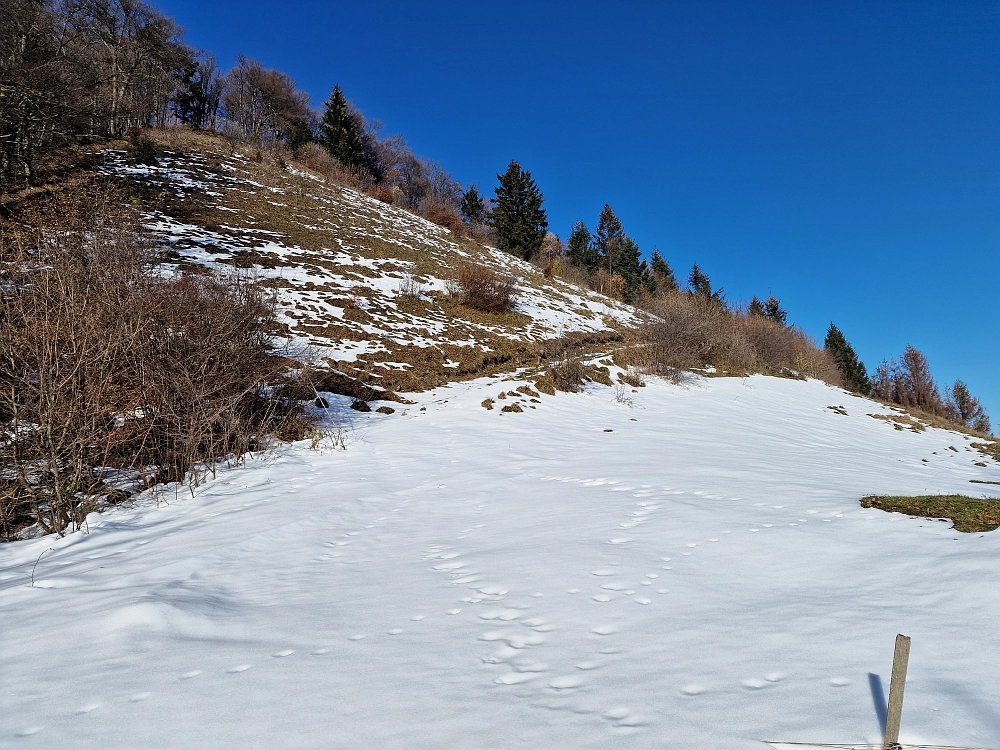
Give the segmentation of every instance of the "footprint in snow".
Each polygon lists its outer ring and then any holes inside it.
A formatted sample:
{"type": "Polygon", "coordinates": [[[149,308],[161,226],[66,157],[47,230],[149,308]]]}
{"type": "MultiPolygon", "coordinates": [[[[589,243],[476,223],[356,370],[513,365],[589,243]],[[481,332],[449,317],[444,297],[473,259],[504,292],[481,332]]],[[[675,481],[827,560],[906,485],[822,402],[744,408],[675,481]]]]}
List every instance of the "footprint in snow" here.
{"type": "Polygon", "coordinates": [[[562,676],[551,680],[548,684],[549,687],[559,690],[574,689],[580,687],[584,684],[583,680],[574,676],[562,676]]]}
{"type": "Polygon", "coordinates": [[[287,649],[276,652],[271,655],[274,658],[283,658],[291,655],[296,652],[291,649],[287,649]]]}
{"type": "Polygon", "coordinates": [[[249,664],[241,664],[231,667],[227,672],[231,674],[241,673],[250,669],[253,666],[249,664]]]}

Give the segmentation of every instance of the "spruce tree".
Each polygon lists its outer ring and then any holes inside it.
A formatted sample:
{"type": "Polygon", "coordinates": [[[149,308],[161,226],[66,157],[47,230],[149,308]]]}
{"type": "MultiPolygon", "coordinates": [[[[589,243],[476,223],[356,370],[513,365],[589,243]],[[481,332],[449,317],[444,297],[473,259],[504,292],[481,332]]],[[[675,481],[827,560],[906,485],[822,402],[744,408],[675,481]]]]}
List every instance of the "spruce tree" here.
{"type": "Polygon", "coordinates": [[[548,225],[546,213],[543,207],[543,197],[530,173],[522,169],[516,160],[512,160],[505,173],[496,175],[500,184],[495,188],[495,203],[491,218],[497,247],[527,260],[538,254],[547,232],[548,225]]]}
{"type": "Polygon", "coordinates": [[[674,273],[668,262],[663,257],[655,247],[651,258],[650,269],[650,273],[655,283],[655,291],[662,293],[670,291],[677,291],[678,287],[674,273]]]}
{"type": "Polygon", "coordinates": [[[464,191],[460,207],[460,211],[470,224],[482,223],[486,217],[487,206],[485,201],[480,194],[475,186],[471,186],[464,191]]]}
{"type": "Polygon", "coordinates": [[[613,265],[613,272],[621,276],[625,282],[625,301],[631,302],[643,281],[643,273],[640,261],[640,250],[638,244],[627,235],[623,235],[613,265]]]}
{"type": "Polygon", "coordinates": [[[765,307],[763,302],[758,297],[754,296],[748,306],[747,311],[747,315],[755,317],[765,317],[765,307]]]}
{"type": "Polygon", "coordinates": [[[608,204],[606,204],[600,214],[594,238],[594,245],[599,256],[600,266],[608,271],[609,275],[615,272],[615,263],[625,236],[622,223],[608,204]]]}
{"type": "Polygon", "coordinates": [[[319,124],[320,142],[330,154],[347,167],[359,167],[365,164],[366,154],[363,123],[360,115],[351,108],[338,84],[334,88],[326,103],[323,116],[319,124]]]}
{"type": "Polygon", "coordinates": [[[763,315],[781,325],[785,327],[787,318],[787,311],[781,308],[780,300],[770,294],[763,306],[763,315]]]}
{"type": "Polygon", "coordinates": [[[868,376],[864,363],[860,361],[855,351],[842,332],[831,322],[824,343],[824,347],[831,355],[847,386],[851,390],[868,396],[872,391],[872,384],[868,376]]]}
{"type": "Polygon", "coordinates": [[[314,137],[312,128],[308,122],[304,121],[299,121],[294,127],[288,137],[287,145],[290,149],[295,150],[313,141],[314,137]]]}
{"type": "Polygon", "coordinates": [[[568,243],[568,258],[572,264],[591,273],[597,270],[599,259],[596,249],[593,245],[591,233],[582,221],[577,221],[573,226],[568,243]]]}

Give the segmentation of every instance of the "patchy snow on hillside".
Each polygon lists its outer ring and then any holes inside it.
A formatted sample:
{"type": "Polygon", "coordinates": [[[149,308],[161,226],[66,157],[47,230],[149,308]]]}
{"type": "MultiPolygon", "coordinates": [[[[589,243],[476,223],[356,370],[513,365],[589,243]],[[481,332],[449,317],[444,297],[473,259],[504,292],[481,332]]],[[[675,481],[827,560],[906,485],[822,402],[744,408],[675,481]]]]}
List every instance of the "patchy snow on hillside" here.
{"type": "Polygon", "coordinates": [[[1000,466],[980,467],[965,435],[933,429],[914,433],[868,415],[890,411],[817,382],[756,377],[696,380],[683,387],[654,381],[621,400],[596,384],[583,393],[518,398],[522,414],[482,409],[480,402],[521,384],[485,378],[415,395],[418,402],[392,415],[353,413],[343,398],[330,396],[348,438],[344,452],[302,442],[218,475],[195,492],[145,497],[133,507],[90,517],[89,532],[0,546],[0,746],[32,748],[717,748],[753,750],[764,740],[871,743],[881,737],[871,684],[887,686],[895,633],[913,637],[903,717],[903,742],[1000,745],[996,575],[1000,533],[958,534],[946,523],[861,508],[857,500],[868,493],[954,493],[1000,495],[998,487],[968,480],[1000,480],[1000,466]]]}
{"type": "Polygon", "coordinates": [[[469,347],[478,353],[493,351],[497,341],[533,342],[562,337],[569,333],[603,331],[640,322],[635,309],[557,279],[544,279],[537,268],[493,248],[463,246],[449,231],[417,216],[350,189],[328,185],[297,168],[268,175],[279,184],[264,185],[251,178],[251,164],[236,156],[165,153],[156,165],[130,165],[122,151],[108,151],[105,158],[105,172],[136,181],[180,201],[144,211],[144,224],[161,248],[177,254],[167,267],[188,262],[231,274],[235,265],[275,288],[283,320],[289,331],[288,348],[334,362],[353,362],[361,355],[379,354],[391,360],[399,347],[469,347]],[[432,293],[445,293],[459,263],[470,259],[516,277],[517,311],[525,319],[472,320],[449,315],[433,303],[432,293]],[[419,293],[404,301],[406,285],[419,293]]]}

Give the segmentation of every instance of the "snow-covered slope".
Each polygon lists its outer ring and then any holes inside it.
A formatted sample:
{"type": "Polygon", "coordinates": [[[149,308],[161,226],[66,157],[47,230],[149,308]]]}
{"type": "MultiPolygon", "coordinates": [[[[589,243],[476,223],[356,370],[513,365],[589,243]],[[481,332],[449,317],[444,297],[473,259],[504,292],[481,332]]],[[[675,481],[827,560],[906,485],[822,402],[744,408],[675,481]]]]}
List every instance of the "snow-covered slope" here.
{"type": "Polygon", "coordinates": [[[913,637],[903,722],[904,741],[1000,745],[1000,653],[996,637],[998,533],[959,535],[945,523],[861,509],[862,494],[960,492],[998,496],[1000,487],[968,480],[1000,481],[1000,466],[970,449],[967,437],[943,430],[908,431],[867,415],[889,411],[817,382],[757,377],[699,380],[682,387],[653,381],[620,404],[609,387],[521,400],[522,414],[483,409],[479,402],[520,384],[479,379],[419,394],[405,413],[361,415],[346,409],[348,449],[340,452],[300,443],[221,475],[190,494],[143,498],[135,507],[93,517],[89,532],[0,546],[0,746],[30,748],[760,748],[762,740],[853,742],[879,738],[870,680],[887,682],[895,633],[913,637]]]}
{"type": "Polygon", "coordinates": [[[546,279],[537,267],[459,236],[422,218],[356,191],[330,184],[305,171],[253,161],[238,153],[227,153],[221,140],[204,137],[191,149],[165,151],[154,166],[130,164],[124,151],[105,152],[103,172],[128,182],[138,192],[146,226],[164,254],[166,268],[199,265],[219,272],[241,268],[275,289],[287,331],[288,348],[295,356],[327,363],[373,382],[412,388],[448,380],[399,371],[428,368],[447,375],[455,369],[476,372],[482,359],[569,335],[607,334],[639,322],[634,308],[558,279],[546,279]],[[517,308],[507,315],[484,315],[455,304],[445,293],[461,262],[474,262],[517,278],[517,308]]]}

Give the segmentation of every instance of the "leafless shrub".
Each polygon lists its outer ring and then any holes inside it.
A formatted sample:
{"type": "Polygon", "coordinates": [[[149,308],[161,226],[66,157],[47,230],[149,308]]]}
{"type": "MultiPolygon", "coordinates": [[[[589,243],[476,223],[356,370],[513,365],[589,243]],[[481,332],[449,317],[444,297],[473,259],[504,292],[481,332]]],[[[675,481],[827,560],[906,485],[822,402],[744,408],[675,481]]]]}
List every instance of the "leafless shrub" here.
{"type": "Polygon", "coordinates": [[[636,363],[654,373],[676,380],[680,371],[706,365],[711,365],[730,372],[796,373],[836,384],[840,384],[840,375],[828,352],[820,348],[801,330],[770,319],[729,310],[711,300],[694,295],[670,293],[652,300],[648,308],[657,320],[646,327],[641,345],[633,356],[636,363]]]}
{"type": "Polygon", "coordinates": [[[367,195],[387,204],[392,205],[394,200],[395,191],[392,186],[384,184],[376,184],[367,190],[367,195]]]}
{"type": "Polygon", "coordinates": [[[618,378],[623,383],[634,388],[643,387],[645,386],[640,374],[635,368],[630,368],[624,373],[619,373],[618,378]]]}
{"type": "Polygon", "coordinates": [[[632,408],[634,405],[634,400],[629,396],[630,390],[626,385],[615,386],[614,393],[615,401],[620,404],[632,408]]]}
{"type": "Polygon", "coordinates": [[[128,142],[128,155],[135,164],[153,165],[157,165],[157,158],[159,150],[157,144],[149,135],[147,131],[137,128],[133,128],[125,135],[128,142]]]}
{"type": "Polygon", "coordinates": [[[405,275],[400,281],[397,290],[398,294],[403,297],[412,298],[419,298],[423,293],[423,286],[410,275],[405,275]]]}
{"type": "Polygon", "coordinates": [[[434,200],[426,202],[422,212],[425,217],[432,222],[457,234],[465,232],[466,226],[457,208],[452,204],[434,200]]]}
{"type": "Polygon", "coordinates": [[[503,313],[512,311],[516,303],[515,290],[515,280],[510,276],[499,272],[487,266],[474,263],[467,262],[460,264],[451,291],[464,305],[483,312],[492,313],[503,313]]]}
{"type": "Polygon", "coordinates": [[[124,495],[115,483],[128,478],[131,490],[162,481],[199,481],[198,465],[211,469],[216,459],[259,449],[268,434],[298,438],[304,426],[300,402],[289,395],[295,376],[283,377],[281,361],[269,355],[268,327],[275,317],[272,302],[259,287],[246,279],[193,276],[165,281],[153,271],[153,255],[142,237],[135,215],[116,207],[128,202],[107,191],[74,204],[54,206],[29,245],[26,237],[12,253],[0,300],[0,417],[4,433],[0,448],[0,537],[10,539],[25,525],[36,523],[48,533],[78,526],[99,501],[124,495]]]}
{"type": "Polygon", "coordinates": [[[551,377],[556,389],[566,392],[577,392],[581,390],[585,380],[586,374],[585,369],[580,361],[573,359],[552,367],[551,370],[551,377]]]}

